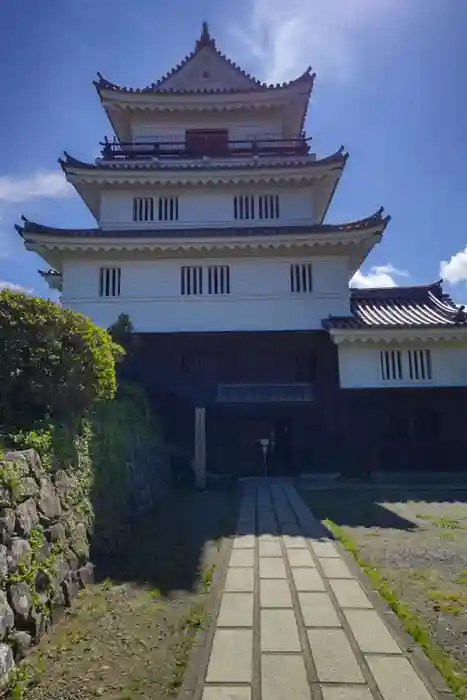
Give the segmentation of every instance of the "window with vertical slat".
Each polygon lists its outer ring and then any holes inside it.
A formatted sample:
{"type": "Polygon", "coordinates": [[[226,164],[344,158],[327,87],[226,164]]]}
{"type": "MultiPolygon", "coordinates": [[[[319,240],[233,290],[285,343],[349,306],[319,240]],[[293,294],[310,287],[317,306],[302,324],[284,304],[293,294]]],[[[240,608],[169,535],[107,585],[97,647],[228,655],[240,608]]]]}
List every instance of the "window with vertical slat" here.
{"type": "Polygon", "coordinates": [[[121,290],[121,267],[101,267],[99,271],[99,296],[109,297],[120,296],[121,290]]]}
{"type": "Polygon", "coordinates": [[[313,285],[312,282],[312,263],[294,263],[290,265],[290,292],[299,294],[304,293],[311,293],[313,285]]]}

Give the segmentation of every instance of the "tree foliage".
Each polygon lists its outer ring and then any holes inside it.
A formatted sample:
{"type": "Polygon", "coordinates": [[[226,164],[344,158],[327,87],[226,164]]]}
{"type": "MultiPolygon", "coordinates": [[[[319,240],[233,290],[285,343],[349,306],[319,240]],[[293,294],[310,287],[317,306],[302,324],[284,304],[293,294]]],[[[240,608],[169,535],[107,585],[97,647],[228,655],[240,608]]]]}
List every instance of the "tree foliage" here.
{"type": "Polygon", "coordinates": [[[116,388],[115,362],[125,352],[112,339],[109,333],[84,316],[62,307],[51,301],[5,290],[0,293],[0,423],[5,427],[29,427],[38,421],[50,420],[65,422],[71,418],[82,415],[94,402],[115,397],[116,388]]]}

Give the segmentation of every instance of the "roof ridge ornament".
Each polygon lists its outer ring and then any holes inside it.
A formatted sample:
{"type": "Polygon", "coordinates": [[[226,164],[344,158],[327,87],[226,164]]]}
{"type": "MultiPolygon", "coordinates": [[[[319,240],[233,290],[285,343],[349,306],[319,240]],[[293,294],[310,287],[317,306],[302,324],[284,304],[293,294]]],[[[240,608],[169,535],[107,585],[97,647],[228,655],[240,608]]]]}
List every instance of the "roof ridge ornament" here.
{"type": "Polygon", "coordinates": [[[216,46],[215,41],[210,35],[209,26],[207,21],[203,21],[202,25],[202,29],[200,37],[197,41],[195,47],[195,53],[206,47],[212,48],[212,49],[216,50],[216,46]]]}

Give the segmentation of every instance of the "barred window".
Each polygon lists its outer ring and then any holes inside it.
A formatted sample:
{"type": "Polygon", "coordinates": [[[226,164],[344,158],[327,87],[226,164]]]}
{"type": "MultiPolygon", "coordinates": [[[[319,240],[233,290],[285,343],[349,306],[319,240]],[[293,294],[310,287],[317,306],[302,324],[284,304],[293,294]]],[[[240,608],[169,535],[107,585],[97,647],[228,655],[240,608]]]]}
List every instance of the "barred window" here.
{"type": "Polygon", "coordinates": [[[178,220],[179,216],[179,211],[178,196],[173,196],[171,197],[160,197],[158,203],[158,221],[174,221],[178,220]]]}
{"type": "Polygon", "coordinates": [[[160,197],[157,199],[153,197],[137,197],[133,198],[133,221],[138,222],[151,222],[156,220],[161,221],[176,221],[179,217],[179,203],[177,195],[169,197],[160,197]]]}
{"type": "Polygon", "coordinates": [[[109,297],[120,296],[121,286],[121,267],[100,267],[99,282],[99,296],[109,297]]]}
{"type": "Polygon", "coordinates": [[[234,215],[234,219],[239,220],[245,220],[258,219],[262,220],[273,219],[278,219],[280,215],[279,202],[279,194],[267,194],[258,196],[252,195],[235,195],[233,199],[234,215]]]}
{"type": "Polygon", "coordinates": [[[312,263],[295,263],[290,265],[290,289],[292,293],[308,293],[312,292],[312,263]]]}
{"type": "Polygon", "coordinates": [[[208,266],[207,270],[208,278],[208,294],[216,295],[219,294],[230,294],[230,267],[227,265],[223,265],[219,266],[208,266]]]}
{"type": "Polygon", "coordinates": [[[203,295],[203,268],[200,266],[181,266],[181,294],[186,296],[203,295]]]}
{"type": "Polygon", "coordinates": [[[133,221],[138,222],[146,222],[154,220],[154,197],[134,197],[133,200],[133,221]]]}
{"type": "Polygon", "coordinates": [[[424,381],[432,379],[431,351],[428,349],[414,349],[412,350],[408,350],[408,356],[409,376],[411,381],[424,381]]]}
{"type": "Polygon", "coordinates": [[[383,381],[399,381],[403,379],[402,362],[402,354],[400,350],[384,350],[380,352],[380,357],[381,377],[383,381]]]}
{"type": "Polygon", "coordinates": [[[181,294],[185,296],[192,295],[201,295],[205,294],[212,295],[223,295],[230,294],[230,268],[227,264],[217,266],[182,266],[181,271],[181,294]]]}

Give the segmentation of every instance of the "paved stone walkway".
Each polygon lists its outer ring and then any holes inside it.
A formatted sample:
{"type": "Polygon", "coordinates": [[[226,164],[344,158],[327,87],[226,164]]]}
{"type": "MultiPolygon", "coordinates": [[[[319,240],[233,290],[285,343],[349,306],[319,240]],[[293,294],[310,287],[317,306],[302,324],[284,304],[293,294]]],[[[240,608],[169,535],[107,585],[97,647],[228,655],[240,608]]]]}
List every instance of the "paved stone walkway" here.
{"type": "Polygon", "coordinates": [[[321,524],[316,521],[292,484],[286,480],[267,482],[246,482],[236,536],[234,540],[201,700],[429,700],[433,697],[416,672],[330,539],[324,538],[321,524]]]}

